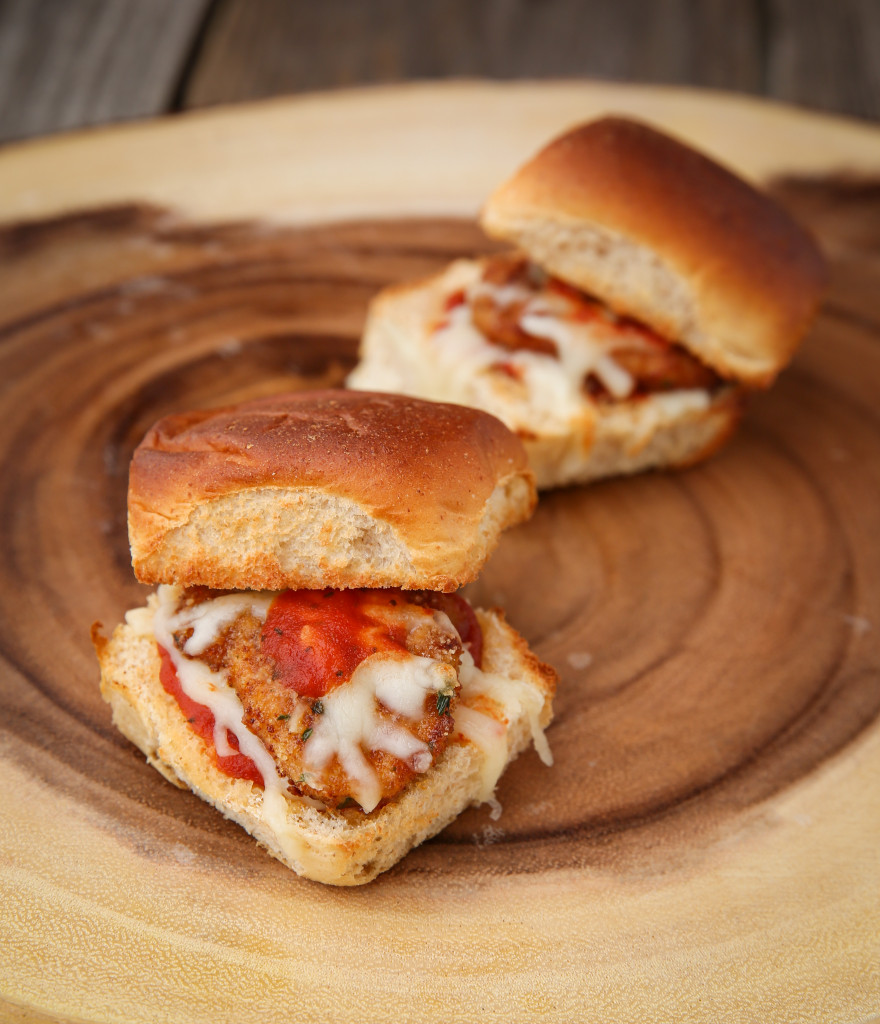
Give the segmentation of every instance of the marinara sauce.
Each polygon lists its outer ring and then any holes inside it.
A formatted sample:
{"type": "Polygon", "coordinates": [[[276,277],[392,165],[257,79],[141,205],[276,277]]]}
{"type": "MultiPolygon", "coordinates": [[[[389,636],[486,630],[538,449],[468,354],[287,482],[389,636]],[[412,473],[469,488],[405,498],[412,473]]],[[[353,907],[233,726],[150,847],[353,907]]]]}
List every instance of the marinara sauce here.
{"type": "MultiPolygon", "coordinates": [[[[168,651],[160,645],[158,647],[161,660],[160,679],[163,687],[177,702],[192,728],[206,744],[211,753],[218,768],[231,777],[247,779],[261,786],[265,785],[263,777],[252,759],[243,754],[223,755],[218,754],[214,745],[215,718],[207,707],[191,699],[183,691],[178,674],[168,651]]],[[[238,751],[239,746],[237,737],[227,729],[226,734],[227,741],[234,750],[238,751]]]]}
{"type": "Polygon", "coordinates": [[[291,590],[281,593],[271,605],[262,632],[262,651],[273,661],[279,679],[302,697],[319,698],[335,687],[348,681],[362,661],[376,653],[407,654],[407,625],[382,616],[380,608],[408,603],[444,611],[479,665],[482,656],[482,633],[472,609],[461,597],[427,591],[359,590],[291,590]]]}

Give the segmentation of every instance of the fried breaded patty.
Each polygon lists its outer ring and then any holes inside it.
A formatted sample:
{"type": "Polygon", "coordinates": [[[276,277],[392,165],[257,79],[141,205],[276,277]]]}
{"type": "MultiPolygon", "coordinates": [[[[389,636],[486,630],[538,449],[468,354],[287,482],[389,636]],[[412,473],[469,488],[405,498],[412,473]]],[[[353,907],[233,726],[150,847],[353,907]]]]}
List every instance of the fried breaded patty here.
{"type": "MultiPolygon", "coordinates": [[[[351,687],[353,674],[368,660],[382,659],[401,672],[410,672],[415,659],[426,659],[444,666],[451,683],[440,692],[427,691],[417,716],[397,714],[376,698],[373,710],[381,733],[406,733],[425,746],[406,758],[382,749],[362,749],[362,755],[379,780],[382,801],[390,800],[443,751],[452,728],[458,687],[457,673],[463,648],[461,637],[446,612],[433,607],[430,594],[390,591],[288,592],[276,598],[265,623],[247,611],[236,617],[198,657],[214,671],[223,672],[243,705],[245,726],[260,739],[295,790],[333,807],[356,799],[357,785],[336,755],[317,771],[310,760],[308,745],[325,712],[325,706],[342,687],[351,687]],[[296,606],[299,618],[284,617],[284,599],[296,606]]],[[[191,588],[183,593],[181,605],[199,604],[219,595],[205,588],[191,588]]],[[[446,595],[443,606],[465,618],[474,615],[461,599],[446,595]]],[[[173,640],[181,653],[192,630],[176,633],[173,640]]],[[[467,637],[472,625],[461,626],[467,637]]]]}
{"type": "MultiPolygon", "coordinates": [[[[519,254],[501,254],[486,260],[480,280],[493,288],[484,292],[477,290],[470,300],[473,323],[490,342],[509,351],[529,351],[558,359],[558,347],[551,339],[531,335],[521,323],[533,300],[550,300],[560,318],[573,323],[592,324],[597,337],[601,337],[611,358],[634,380],[634,394],[643,395],[679,389],[712,389],[722,384],[719,376],[686,349],[631,319],[617,315],[601,302],[558,279],[553,278],[519,254]]],[[[584,380],[585,391],[595,397],[609,397],[600,380],[592,374],[584,380]]],[[[462,291],[460,301],[466,301],[462,291]]]]}

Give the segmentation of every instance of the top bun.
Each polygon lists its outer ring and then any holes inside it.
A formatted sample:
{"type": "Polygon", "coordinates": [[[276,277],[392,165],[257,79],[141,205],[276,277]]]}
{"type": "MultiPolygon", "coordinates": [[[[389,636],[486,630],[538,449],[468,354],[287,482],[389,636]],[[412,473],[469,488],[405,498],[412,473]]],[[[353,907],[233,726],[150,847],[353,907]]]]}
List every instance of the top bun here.
{"type": "Polygon", "coordinates": [[[523,445],[499,420],[478,410],[393,395],[330,391],[286,394],[221,409],[172,415],[155,424],[133,455],[129,489],[129,530],[135,574],[141,582],[207,586],[217,589],[247,589],[395,587],[451,591],[475,578],[504,528],[528,518],[537,498],[523,445]]]}
{"type": "Polygon", "coordinates": [[[493,194],[482,213],[482,225],[488,234],[514,243],[552,274],[602,299],[615,311],[637,318],[672,340],[680,342],[719,373],[751,385],[768,385],[790,358],[815,313],[826,279],[825,263],[813,239],[776,204],[729,171],[684,144],[642,123],[618,117],[609,117],[577,127],[550,143],[493,194]]]}

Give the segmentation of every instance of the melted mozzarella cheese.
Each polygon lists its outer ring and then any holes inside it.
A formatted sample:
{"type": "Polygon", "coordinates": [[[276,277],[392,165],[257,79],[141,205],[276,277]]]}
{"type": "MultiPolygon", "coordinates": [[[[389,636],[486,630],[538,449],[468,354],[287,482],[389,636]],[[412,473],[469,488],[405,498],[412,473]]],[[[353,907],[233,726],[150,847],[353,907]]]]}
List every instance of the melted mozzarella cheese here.
{"type": "Polygon", "coordinates": [[[472,396],[472,400],[500,416],[510,427],[531,429],[537,416],[543,429],[566,431],[573,419],[584,415],[590,405],[582,391],[584,379],[592,372],[615,398],[624,399],[632,394],[636,385],[631,375],[615,362],[609,351],[608,335],[591,323],[576,322],[565,317],[571,306],[562,296],[540,293],[516,285],[496,286],[480,280],[467,289],[467,301],[451,309],[443,325],[432,335],[431,342],[439,372],[429,384],[431,397],[460,400],[462,395],[472,396]],[[477,295],[489,295],[498,306],[505,307],[516,301],[527,301],[519,321],[521,328],[534,337],[550,340],[556,345],[558,357],[520,349],[511,351],[493,343],[474,325],[470,303],[477,295]],[[517,388],[508,381],[499,386],[498,375],[491,369],[501,360],[519,373],[522,384],[517,388]]]}
{"type": "Polygon", "coordinates": [[[656,393],[652,397],[656,411],[657,418],[671,420],[683,416],[689,412],[699,412],[708,409],[711,403],[711,397],[705,389],[683,389],[675,391],[656,393]]]}
{"type": "Polygon", "coordinates": [[[492,799],[498,781],[508,762],[507,730],[503,723],[490,716],[472,709],[463,703],[459,703],[454,712],[455,727],[465,739],[477,746],[483,756],[480,770],[481,788],[477,802],[486,802],[492,799]]]}
{"type": "Polygon", "coordinates": [[[125,622],[133,631],[138,637],[147,637],[153,635],[153,631],[154,613],[152,607],[139,607],[125,612],[125,622]]]}
{"type": "Polygon", "coordinates": [[[608,354],[600,355],[591,369],[612,396],[618,399],[624,399],[631,396],[637,384],[631,374],[621,366],[608,354]]]}
{"type": "Polygon", "coordinates": [[[461,692],[464,699],[479,695],[486,696],[502,707],[508,720],[517,719],[524,712],[527,716],[533,741],[540,758],[545,765],[552,766],[553,758],[540,722],[540,716],[544,706],[544,697],[536,687],[526,681],[483,671],[475,666],[469,653],[465,652],[462,657],[460,671],[461,692]]]}
{"type": "Polygon", "coordinates": [[[519,320],[522,329],[533,336],[553,341],[557,346],[559,366],[566,377],[569,388],[573,389],[578,400],[583,402],[582,385],[585,377],[591,373],[595,374],[613,397],[623,400],[632,394],[636,385],[632,376],[616,362],[599,339],[594,328],[588,323],[576,323],[559,318],[556,311],[549,310],[545,313],[528,312],[519,320]]]}
{"type": "MultiPolygon", "coordinates": [[[[226,671],[215,672],[202,662],[181,653],[174,644],[174,633],[192,627],[198,622],[203,623],[201,635],[207,647],[212,641],[207,623],[213,623],[218,635],[229,614],[231,602],[227,602],[218,614],[212,616],[210,610],[198,611],[213,602],[178,609],[181,590],[177,587],[163,585],[157,589],[157,601],[153,619],[153,630],[156,641],[168,652],[177,673],[183,692],[191,699],[209,709],[215,719],[214,744],[221,757],[234,753],[226,738],[227,730],[235,735],[241,752],[253,761],[263,778],[263,811],[268,824],[286,844],[292,858],[297,859],[306,852],[301,840],[290,832],[287,817],[289,795],[286,781],[279,776],[273,759],[259,738],[249,731],[243,722],[244,710],[236,693],[228,683],[226,671]]],[[[229,595],[239,603],[239,614],[251,610],[254,594],[229,595]]]]}
{"type": "Polygon", "coordinates": [[[534,298],[535,291],[520,284],[496,285],[479,279],[467,292],[468,298],[472,300],[478,296],[485,295],[491,297],[494,303],[500,307],[505,308],[518,302],[527,302],[534,298]]]}
{"type": "Polygon", "coordinates": [[[508,735],[506,726],[497,719],[468,706],[468,701],[478,696],[488,697],[498,706],[507,722],[518,719],[524,712],[527,716],[535,748],[543,762],[550,767],[554,761],[540,722],[540,716],[544,703],[541,693],[529,684],[523,681],[483,671],[477,668],[468,652],[463,652],[459,673],[461,688],[459,702],[454,713],[456,727],[463,736],[478,747],[484,756],[481,772],[482,789],[480,798],[482,802],[491,802],[496,785],[509,759],[508,735]]]}
{"type": "Polygon", "coordinates": [[[177,615],[187,624],[183,628],[191,627],[194,631],[184,645],[184,651],[187,655],[194,656],[201,654],[218,639],[221,631],[242,614],[249,612],[260,621],[264,621],[275,594],[244,592],[240,594],[225,595],[183,610],[177,615]]]}
{"type": "Polygon", "coordinates": [[[380,717],[377,710],[377,701],[393,713],[411,721],[418,721],[423,714],[425,698],[428,694],[449,690],[456,685],[456,673],[451,666],[424,657],[375,655],[360,664],[347,684],[332,690],[322,698],[323,714],[314,722],[312,734],[304,746],[305,764],[319,775],[335,755],[352,784],[352,795],[367,813],[381,800],[381,783],[375,771],[364,756],[363,750],[382,750],[408,763],[413,770],[420,773],[426,771],[432,763],[432,755],[427,745],[403,727],[380,717]]]}

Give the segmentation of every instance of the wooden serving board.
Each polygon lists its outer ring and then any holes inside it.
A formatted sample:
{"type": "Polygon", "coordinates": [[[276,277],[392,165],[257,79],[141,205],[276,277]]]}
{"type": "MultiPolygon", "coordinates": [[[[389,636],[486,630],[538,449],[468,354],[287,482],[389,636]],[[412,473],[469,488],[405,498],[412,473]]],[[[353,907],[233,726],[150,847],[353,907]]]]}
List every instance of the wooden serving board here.
{"type": "Polygon", "coordinates": [[[24,145],[0,153],[0,385],[4,392],[0,434],[0,702],[0,1015],[11,1021],[404,1021],[865,1021],[880,1009],[880,131],[726,96],[584,84],[466,85],[381,90],[278,102],[24,145]],[[134,444],[158,415],[287,389],[338,385],[352,362],[367,300],[381,285],[434,271],[452,257],[487,249],[472,216],[484,194],[539,143],[564,126],[609,110],[638,113],[688,137],[765,182],[821,237],[834,275],[825,309],[795,363],[772,391],[754,398],[740,433],[716,459],[684,473],[648,475],[545,495],[533,521],[506,536],[470,596],[506,607],[511,620],[561,673],[549,770],[530,751],[500,782],[501,820],[475,808],[369,887],[339,891],[297,878],[199,800],[168,785],[111,726],[87,632],[96,618],[110,627],[146,594],[130,574],[125,527],[126,467],[134,444]]]}

